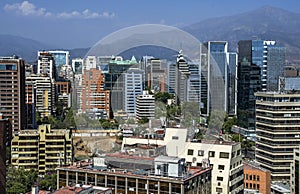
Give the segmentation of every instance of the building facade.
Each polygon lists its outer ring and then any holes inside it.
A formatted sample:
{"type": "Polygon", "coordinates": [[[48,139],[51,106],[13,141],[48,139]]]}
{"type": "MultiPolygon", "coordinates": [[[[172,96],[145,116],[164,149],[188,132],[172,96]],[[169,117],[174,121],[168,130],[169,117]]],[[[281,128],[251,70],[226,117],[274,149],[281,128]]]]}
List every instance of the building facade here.
{"type": "MultiPolygon", "coordinates": [[[[68,167],[61,167],[57,168],[57,188],[77,184],[85,184],[104,187],[113,188],[115,193],[141,194],[154,193],[166,194],[177,193],[181,194],[204,193],[211,193],[210,190],[211,170],[209,167],[203,168],[197,167],[186,169],[184,167],[185,162],[174,157],[160,156],[162,157],[153,159],[149,158],[146,159],[153,162],[156,168],[152,168],[147,170],[120,168],[114,168],[110,169],[102,166],[102,170],[97,170],[92,163],[91,165],[80,162],[76,165],[68,167]],[[164,171],[166,174],[160,173],[164,171]]],[[[135,162],[139,162],[142,157],[135,157],[135,162]]]]}
{"type": "Polygon", "coordinates": [[[104,89],[104,79],[103,75],[101,71],[94,68],[92,68],[88,70],[85,70],[82,79],[82,88],[81,101],[81,111],[86,114],[90,115],[90,117],[95,119],[104,118],[110,118],[110,93],[109,91],[104,89]]]}
{"type": "Polygon", "coordinates": [[[231,115],[236,115],[236,98],[237,92],[236,88],[237,64],[237,53],[231,52],[228,51],[228,42],[224,41],[209,41],[201,46],[201,99],[204,105],[203,111],[202,112],[209,116],[211,110],[221,110],[231,115]]]}
{"type": "Polygon", "coordinates": [[[264,168],[271,171],[272,181],[283,180],[290,181],[290,166],[293,161],[294,149],[298,148],[300,141],[300,93],[289,93],[259,92],[255,94],[256,98],[256,134],[257,138],[256,153],[256,161],[264,168]]]}
{"type": "Polygon", "coordinates": [[[300,175],[299,171],[300,167],[300,159],[299,155],[300,151],[299,151],[300,146],[298,149],[294,149],[294,153],[293,162],[291,164],[291,178],[290,182],[291,194],[296,194],[300,192],[300,175]]]}
{"type": "Polygon", "coordinates": [[[166,146],[167,155],[181,158],[185,158],[187,165],[193,167],[199,167],[204,166],[207,164],[212,167],[211,190],[211,194],[226,193],[243,193],[243,169],[241,147],[240,143],[221,141],[207,141],[197,142],[187,141],[188,130],[183,128],[167,128],[163,139],[157,138],[135,138],[133,137],[123,138],[122,149],[123,151],[125,147],[135,145],[155,145],[166,146]]]}
{"type": "Polygon", "coordinates": [[[143,91],[143,93],[142,94],[137,96],[136,107],[136,119],[138,120],[155,118],[155,99],[152,94],[151,96],[148,92],[149,91],[143,91]]]}
{"type": "Polygon", "coordinates": [[[72,138],[71,131],[67,129],[51,129],[51,127],[48,123],[44,125],[40,125],[37,130],[25,130],[21,131],[14,135],[11,144],[11,164],[14,166],[19,168],[22,167],[27,170],[33,169],[37,169],[40,175],[42,175],[49,171],[53,171],[57,166],[66,165],[71,165],[72,163],[73,152],[72,147],[72,138]]]}
{"type": "Polygon", "coordinates": [[[125,75],[125,83],[126,83],[124,87],[125,87],[124,93],[124,109],[128,116],[130,116],[135,117],[136,115],[137,96],[142,94],[143,90],[143,76],[144,72],[142,70],[138,69],[132,69],[134,68],[130,69],[129,69],[125,75]]]}
{"type": "Polygon", "coordinates": [[[12,125],[13,133],[23,129],[25,126],[25,61],[17,57],[0,57],[0,88],[1,92],[0,97],[0,113],[2,113],[4,119],[9,119],[12,125]]]}
{"type": "Polygon", "coordinates": [[[271,173],[270,171],[265,169],[254,163],[244,163],[244,189],[249,193],[258,193],[258,192],[262,194],[270,194],[271,192],[271,173]]]}

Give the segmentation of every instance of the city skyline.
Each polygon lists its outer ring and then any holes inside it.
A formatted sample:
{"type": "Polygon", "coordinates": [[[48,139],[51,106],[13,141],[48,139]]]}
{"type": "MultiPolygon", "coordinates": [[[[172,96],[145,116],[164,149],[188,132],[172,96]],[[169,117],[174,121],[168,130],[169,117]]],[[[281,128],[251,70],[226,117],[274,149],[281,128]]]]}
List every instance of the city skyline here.
{"type": "Polygon", "coordinates": [[[135,0],[127,1],[108,1],[110,2],[79,1],[73,3],[69,1],[60,2],[56,1],[38,1],[34,0],[30,1],[5,1],[0,2],[0,21],[5,24],[6,28],[2,29],[1,34],[7,34],[20,36],[40,41],[46,43],[50,43],[57,47],[71,48],[90,47],[105,36],[117,30],[134,25],[145,24],[161,24],[173,26],[181,28],[210,18],[228,16],[254,10],[264,6],[271,6],[281,8],[296,13],[300,13],[299,2],[294,0],[284,1],[277,0],[275,1],[257,1],[242,2],[234,0],[223,2],[217,0],[206,2],[199,2],[195,1],[187,3],[176,3],[169,1],[158,2],[158,1],[145,2],[141,3],[135,0]],[[179,17],[177,13],[182,13],[179,17]]]}

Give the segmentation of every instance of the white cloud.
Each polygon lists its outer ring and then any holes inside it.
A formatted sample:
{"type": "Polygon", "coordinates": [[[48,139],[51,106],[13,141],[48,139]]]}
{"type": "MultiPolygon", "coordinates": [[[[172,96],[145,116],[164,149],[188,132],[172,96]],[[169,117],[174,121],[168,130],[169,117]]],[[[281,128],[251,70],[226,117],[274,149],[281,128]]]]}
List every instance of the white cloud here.
{"type": "Polygon", "coordinates": [[[67,12],[55,13],[49,12],[44,8],[38,8],[33,4],[27,1],[23,1],[22,3],[8,4],[7,4],[2,8],[6,11],[9,12],[13,12],[26,16],[32,15],[35,16],[40,16],[56,18],[71,19],[75,18],[80,19],[86,19],[107,18],[112,18],[116,15],[114,13],[106,12],[101,13],[93,12],[88,9],[85,9],[85,10],[81,12],[77,11],[67,12]]]}

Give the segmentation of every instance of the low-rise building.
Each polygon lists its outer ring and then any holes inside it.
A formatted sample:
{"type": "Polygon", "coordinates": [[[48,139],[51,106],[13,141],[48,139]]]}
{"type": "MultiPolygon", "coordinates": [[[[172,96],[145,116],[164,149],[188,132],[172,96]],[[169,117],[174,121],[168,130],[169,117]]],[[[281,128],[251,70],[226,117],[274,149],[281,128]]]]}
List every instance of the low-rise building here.
{"type": "Polygon", "coordinates": [[[24,130],[20,131],[16,134],[14,134],[11,145],[11,162],[13,166],[18,167],[22,167],[28,170],[33,169],[38,169],[39,174],[43,174],[49,171],[54,170],[57,166],[66,165],[71,165],[72,163],[73,150],[72,149],[72,140],[71,131],[68,129],[52,129],[49,123],[44,125],[40,125],[37,130],[24,130]]]}
{"type": "MultiPolygon", "coordinates": [[[[203,193],[210,193],[211,167],[186,167],[184,159],[175,157],[160,156],[155,158],[142,158],[136,157],[133,159],[137,162],[140,160],[152,163],[157,168],[143,169],[138,169],[116,168],[117,167],[111,168],[97,169],[93,167],[92,163],[84,162],[78,162],[71,166],[57,168],[57,188],[70,185],[79,184],[85,184],[103,187],[113,188],[115,193],[137,193],[141,194],[152,193],[178,193],[182,194],[203,193]]],[[[110,166],[109,161],[107,166],[110,166]]]]}
{"type": "Polygon", "coordinates": [[[259,166],[258,164],[254,163],[244,163],[244,187],[245,191],[254,192],[264,194],[270,194],[271,190],[271,173],[270,171],[259,166]]]}
{"type": "Polygon", "coordinates": [[[184,158],[187,164],[192,167],[200,167],[208,163],[212,167],[211,194],[224,193],[243,193],[243,169],[241,149],[241,143],[221,141],[221,140],[196,142],[187,141],[188,130],[183,128],[167,128],[163,139],[157,138],[124,137],[123,140],[122,147],[123,151],[126,147],[134,145],[157,145],[166,146],[166,152],[168,156],[172,156],[184,158]]]}

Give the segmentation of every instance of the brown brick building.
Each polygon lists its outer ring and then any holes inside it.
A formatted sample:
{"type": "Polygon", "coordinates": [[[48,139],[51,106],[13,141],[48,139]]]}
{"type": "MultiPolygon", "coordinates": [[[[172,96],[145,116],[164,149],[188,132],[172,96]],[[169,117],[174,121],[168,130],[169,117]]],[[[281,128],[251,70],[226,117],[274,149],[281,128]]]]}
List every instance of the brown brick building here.
{"type": "Polygon", "coordinates": [[[258,166],[260,165],[253,163],[244,163],[244,185],[245,191],[249,190],[250,191],[256,190],[263,194],[270,194],[271,190],[271,172],[261,167],[258,166]]]}

